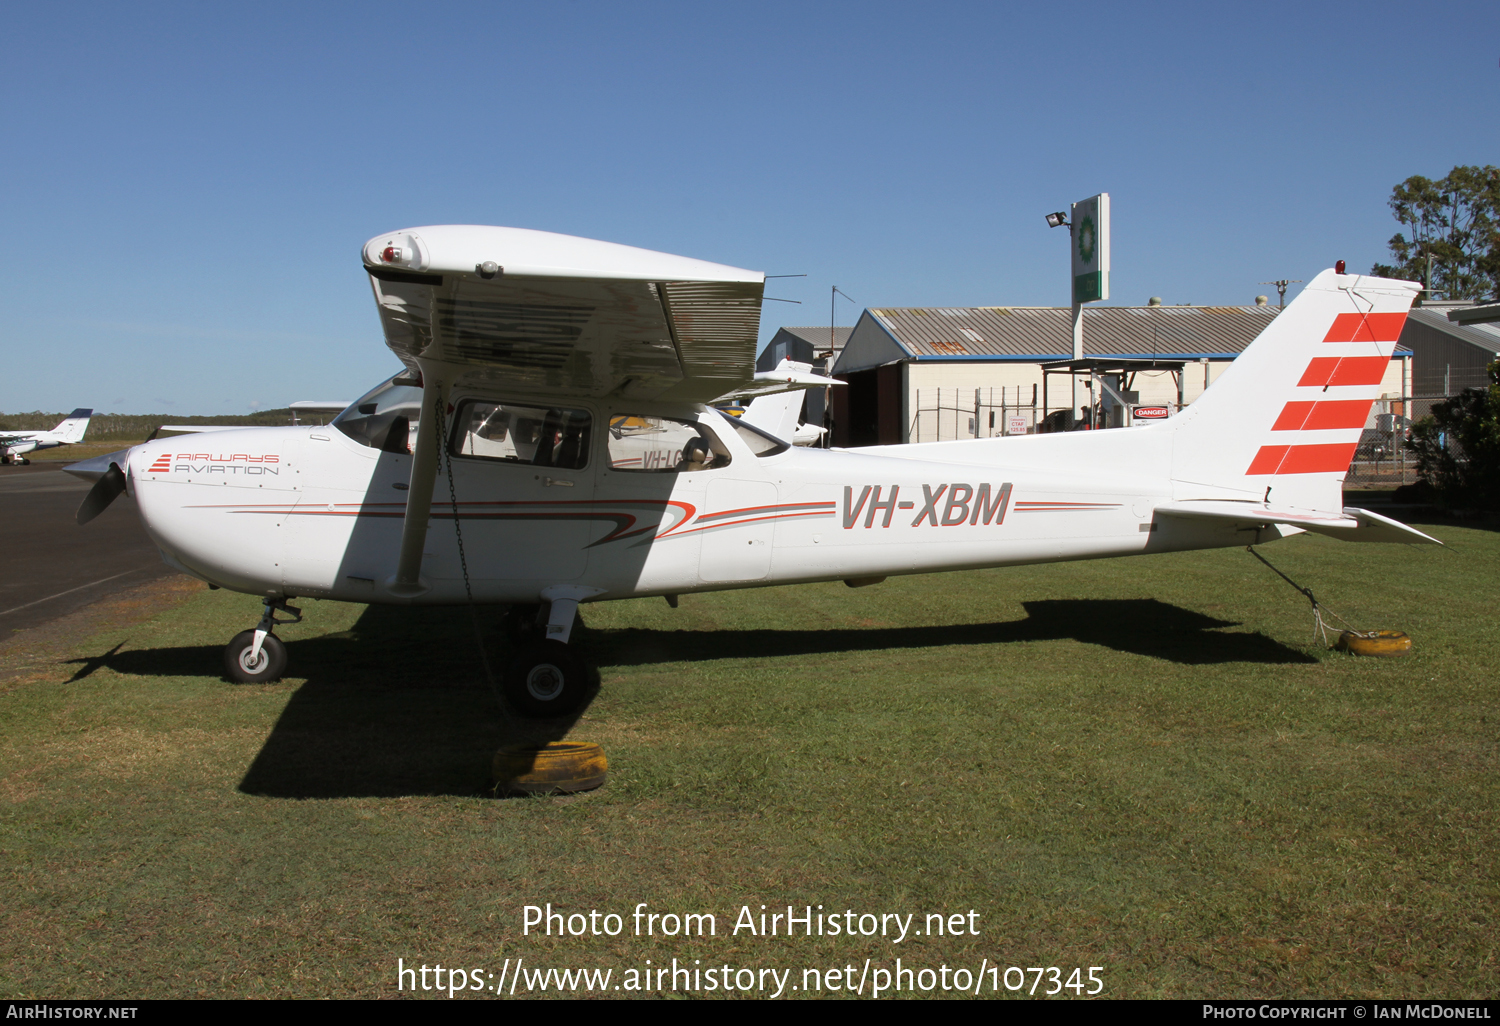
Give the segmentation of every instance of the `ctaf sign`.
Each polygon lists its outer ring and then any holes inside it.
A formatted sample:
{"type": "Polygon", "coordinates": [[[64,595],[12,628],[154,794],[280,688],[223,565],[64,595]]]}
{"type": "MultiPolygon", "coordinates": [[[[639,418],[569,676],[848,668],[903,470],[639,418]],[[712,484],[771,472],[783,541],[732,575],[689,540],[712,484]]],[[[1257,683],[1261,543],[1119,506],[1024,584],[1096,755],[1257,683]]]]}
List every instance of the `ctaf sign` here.
{"type": "Polygon", "coordinates": [[[1078,304],[1107,300],[1109,296],[1110,251],[1109,246],[1109,193],[1102,193],[1073,204],[1071,209],[1072,245],[1073,302],[1078,304]]]}

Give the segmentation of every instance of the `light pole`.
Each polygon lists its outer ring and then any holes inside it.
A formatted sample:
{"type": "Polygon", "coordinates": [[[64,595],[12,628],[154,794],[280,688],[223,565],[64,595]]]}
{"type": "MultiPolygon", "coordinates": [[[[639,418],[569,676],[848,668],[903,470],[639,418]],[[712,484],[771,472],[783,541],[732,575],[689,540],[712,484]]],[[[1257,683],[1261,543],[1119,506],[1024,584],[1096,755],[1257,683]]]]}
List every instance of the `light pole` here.
{"type": "MultiPolygon", "coordinates": [[[[1083,338],[1082,307],[1070,274],[1069,292],[1071,300],[1071,315],[1070,320],[1072,344],[1072,359],[1077,361],[1082,359],[1082,342],[1083,338]]],[[[1063,227],[1068,228],[1070,240],[1070,253],[1074,226],[1069,222],[1066,212],[1058,211],[1044,215],[1050,228],[1063,227]]],[[[1078,409],[1077,376],[1075,370],[1070,371],[1071,396],[1070,417],[1074,415],[1078,409]]]]}

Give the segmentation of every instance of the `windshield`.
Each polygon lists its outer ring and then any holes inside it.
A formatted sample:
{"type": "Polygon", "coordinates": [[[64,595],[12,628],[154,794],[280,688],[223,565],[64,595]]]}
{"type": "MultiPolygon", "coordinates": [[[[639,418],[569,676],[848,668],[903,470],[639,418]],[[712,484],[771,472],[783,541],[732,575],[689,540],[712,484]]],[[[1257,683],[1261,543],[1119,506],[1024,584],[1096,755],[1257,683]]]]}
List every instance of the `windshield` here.
{"type": "Polygon", "coordinates": [[[409,453],[413,451],[416,429],[420,419],[422,390],[412,372],[404,371],[379,385],[336,417],[331,424],[349,437],[363,445],[393,453],[409,453]]]}

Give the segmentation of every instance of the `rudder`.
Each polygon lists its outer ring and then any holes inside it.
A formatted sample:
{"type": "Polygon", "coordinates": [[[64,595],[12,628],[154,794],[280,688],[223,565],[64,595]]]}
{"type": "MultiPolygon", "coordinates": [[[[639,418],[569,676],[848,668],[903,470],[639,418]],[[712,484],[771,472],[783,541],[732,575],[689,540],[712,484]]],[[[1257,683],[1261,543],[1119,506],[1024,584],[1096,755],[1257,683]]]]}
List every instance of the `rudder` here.
{"type": "Polygon", "coordinates": [[[1244,499],[1320,511],[1342,510],[1342,485],[1420,284],[1325,270],[1267,327],[1206,393],[1169,423],[1173,436],[1172,476],[1174,499],[1244,499]]]}

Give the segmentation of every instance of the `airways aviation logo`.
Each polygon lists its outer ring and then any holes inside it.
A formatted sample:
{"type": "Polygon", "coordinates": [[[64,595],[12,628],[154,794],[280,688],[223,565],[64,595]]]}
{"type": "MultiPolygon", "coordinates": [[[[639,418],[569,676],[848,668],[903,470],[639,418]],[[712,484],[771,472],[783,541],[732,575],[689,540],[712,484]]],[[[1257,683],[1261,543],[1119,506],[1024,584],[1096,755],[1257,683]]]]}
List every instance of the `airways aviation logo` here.
{"type": "MultiPolygon", "coordinates": [[[[1007,481],[992,491],[991,484],[983,483],[976,488],[966,483],[941,484],[937,486],[923,485],[923,507],[909,526],[914,527],[924,524],[935,527],[987,524],[1003,525],[1013,485],[1007,481]]],[[[852,531],[864,513],[864,529],[873,528],[877,514],[882,514],[880,527],[890,528],[895,510],[910,510],[916,507],[915,501],[899,501],[899,485],[892,485],[882,500],[883,487],[866,485],[856,501],[851,486],[844,487],[842,518],[843,528],[852,531]]]]}
{"type": "Polygon", "coordinates": [[[280,458],[278,454],[250,454],[242,453],[220,454],[185,453],[173,454],[164,452],[147,469],[147,473],[164,473],[183,472],[192,475],[215,475],[238,476],[279,475],[279,464],[280,458]]]}

